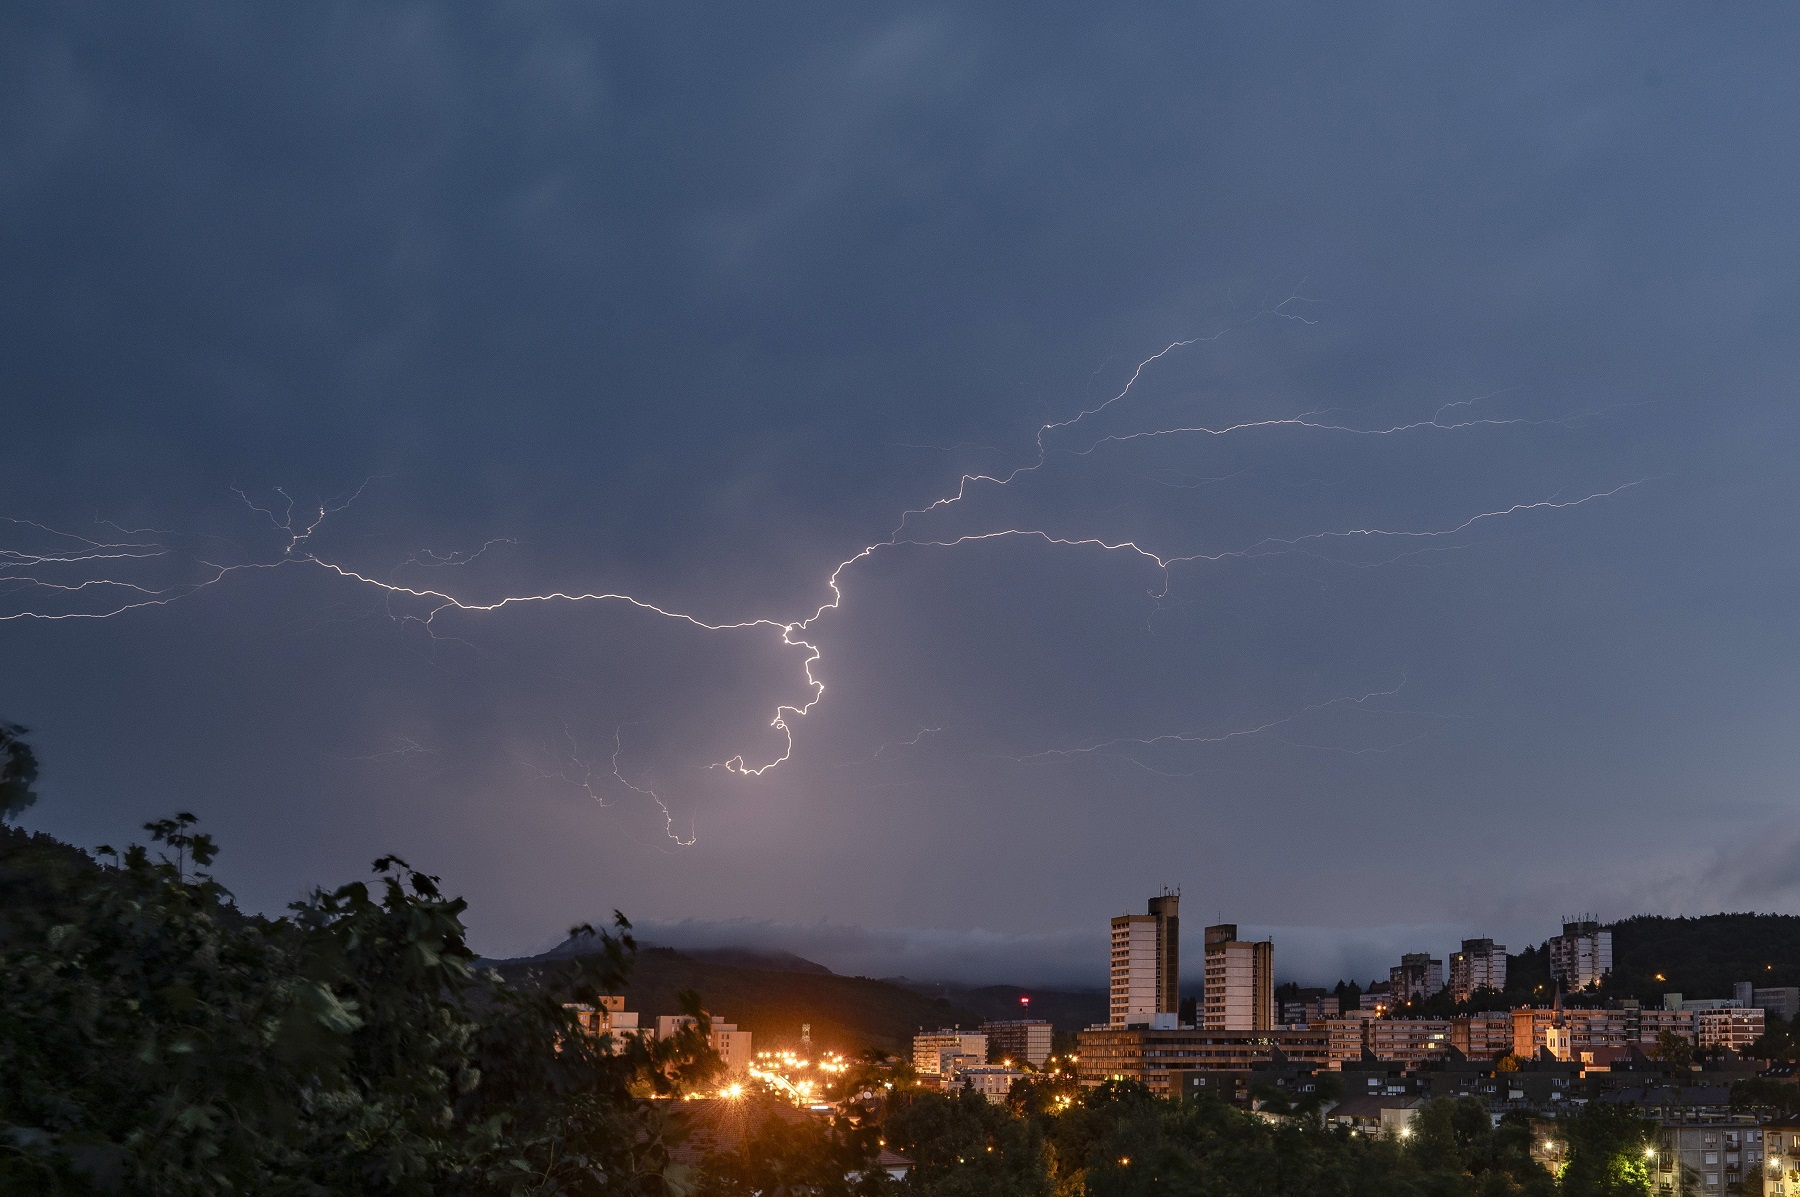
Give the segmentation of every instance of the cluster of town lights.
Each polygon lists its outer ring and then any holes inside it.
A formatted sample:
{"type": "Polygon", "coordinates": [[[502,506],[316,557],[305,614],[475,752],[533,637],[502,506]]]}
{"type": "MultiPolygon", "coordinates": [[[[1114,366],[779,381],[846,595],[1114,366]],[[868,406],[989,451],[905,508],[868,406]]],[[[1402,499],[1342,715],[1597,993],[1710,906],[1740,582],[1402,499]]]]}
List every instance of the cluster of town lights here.
{"type": "Polygon", "coordinates": [[[831,1077],[845,1072],[849,1066],[841,1054],[831,1051],[822,1052],[815,1061],[790,1050],[758,1051],[747,1072],[751,1079],[769,1090],[781,1093],[798,1105],[811,1105],[821,1100],[824,1088],[831,1077]]]}

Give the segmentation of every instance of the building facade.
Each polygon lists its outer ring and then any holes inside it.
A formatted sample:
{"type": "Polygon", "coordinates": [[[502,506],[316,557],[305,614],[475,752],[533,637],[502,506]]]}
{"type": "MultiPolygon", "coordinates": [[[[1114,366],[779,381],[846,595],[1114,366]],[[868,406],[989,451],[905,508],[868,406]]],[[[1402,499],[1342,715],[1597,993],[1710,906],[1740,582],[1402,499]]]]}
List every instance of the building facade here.
{"type": "Polygon", "coordinates": [[[1451,1044],[1471,1060],[1491,1060],[1498,1056],[1513,1053],[1514,1037],[1513,1020],[1510,1012],[1500,1011],[1461,1016],[1451,1021],[1451,1044]]]}
{"type": "Polygon", "coordinates": [[[1547,1049],[1559,1060],[1580,1060],[1600,1049],[1622,1049],[1639,1042],[1641,1012],[1627,1009],[1562,1009],[1538,1007],[1519,1007],[1510,1012],[1513,1029],[1512,1054],[1523,1059],[1535,1058],[1540,1050],[1547,1049]]]}
{"type": "Polygon", "coordinates": [[[1701,1048],[1714,1047],[1725,1048],[1744,1053],[1765,1031],[1765,1011],[1760,1008],[1726,1008],[1696,1011],[1693,1016],[1696,1041],[1701,1048]]]}
{"type": "Polygon", "coordinates": [[[1173,1015],[1178,1012],[1180,1003],[1179,930],[1179,892],[1164,888],[1161,893],[1148,899],[1147,912],[1157,923],[1157,941],[1156,946],[1158,973],[1155,1007],[1157,1013],[1173,1015]]]}
{"type": "Polygon", "coordinates": [[[1156,956],[1157,931],[1155,917],[1146,914],[1116,916],[1111,921],[1110,982],[1109,989],[1109,1025],[1115,1027],[1150,1025],[1155,1015],[1160,973],[1156,956]]]}
{"type": "Polygon", "coordinates": [[[990,1054],[1003,1062],[1009,1060],[1016,1064],[1022,1063],[1041,1068],[1053,1051],[1053,1025],[1045,1020],[986,1021],[980,1030],[987,1035],[990,1054]]]}
{"type": "Polygon", "coordinates": [[[1800,987],[1753,987],[1751,1004],[1787,1021],[1792,1021],[1800,1012],[1800,987]]]}
{"type": "Polygon", "coordinates": [[[1116,916],[1111,921],[1109,1025],[1115,1027],[1144,1026],[1174,1027],[1179,1009],[1179,895],[1167,890],[1149,900],[1147,914],[1116,916]]]}
{"type": "Polygon", "coordinates": [[[1324,1020],[1321,1025],[1327,1034],[1327,1061],[1330,1068],[1337,1069],[1361,1059],[1366,1043],[1367,1025],[1375,1019],[1371,1012],[1358,1010],[1337,1018],[1324,1020]]]}
{"type": "Polygon", "coordinates": [[[1376,1019],[1365,1022],[1366,1045],[1370,1053],[1381,1060],[1409,1066],[1446,1057],[1451,1046],[1452,1022],[1446,1019],[1376,1019]]]}
{"type": "Polygon", "coordinates": [[[1601,928],[1596,920],[1585,918],[1563,923],[1563,934],[1549,939],[1550,970],[1553,978],[1567,990],[1577,992],[1596,986],[1613,969],[1612,932],[1601,928]]]}
{"type": "Polygon", "coordinates": [[[1637,1043],[1642,1050],[1648,1052],[1657,1045],[1663,1033],[1668,1033],[1690,1044],[1695,1042],[1694,1012],[1677,1008],[1673,1009],[1644,1009],[1637,1012],[1637,1043]]]}
{"type": "Polygon", "coordinates": [[[648,1034],[648,1029],[639,1027],[639,1013],[624,1010],[625,998],[621,995],[601,995],[596,1000],[596,1004],[564,1003],[564,1009],[574,1014],[583,1034],[602,1040],[607,1050],[616,1050],[624,1045],[624,1039],[642,1037],[648,1034]]]}
{"type": "Polygon", "coordinates": [[[1275,1027],[1272,941],[1238,941],[1236,924],[1219,924],[1205,928],[1205,977],[1202,1004],[1204,1029],[1211,1031],[1269,1031],[1275,1027]]]}
{"type": "Polygon", "coordinates": [[[1763,1194],[1767,1197],[1797,1197],[1800,1193],[1800,1122],[1780,1121],[1763,1126],[1763,1194]]]}
{"type": "Polygon", "coordinates": [[[940,1029],[935,1031],[921,1032],[913,1036],[913,1067],[922,1076],[947,1077],[966,1067],[986,1065],[988,1058],[988,1040],[986,1034],[955,1029],[940,1029]]]}
{"type": "MultiPolygon", "coordinates": [[[[746,1076],[753,1060],[753,1037],[751,1032],[739,1029],[736,1024],[713,1019],[710,1022],[709,1044],[719,1056],[727,1074],[736,1077],[746,1076]]],[[[695,1019],[686,1015],[661,1015],[657,1019],[656,1037],[665,1040],[672,1038],[682,1029],[695,1023],[695,1019]]]]}
{"type": "Polygon", "coordinates": [[[1658,1197],[1724,1197],[1729,1193],[1769,1193],[1764,1184],[1763,1131],[1752,1116],[1706,1117],[1664,1116],[1659,1119],[1660,1126],[1652,1176],[1653,1193],[1658,1197]]]}
{"type": "Polygon", "coordinates": [[[1431,997],[1443,989],[1443,962],[1430,957],[1429,953],[1407,953],[1402,956],[1400,965],[1390,969],[1389,983],[1392,1000],[1398,1005],[1431,997]]]}
{"type": "Polygon", "coordinates": [[[1328,1062],[1328,1036],[1325,1029],[1286,1029],[1255,1032],[1230,1032],[1188,1028],[1165,1030],[1146,1028],[1115,1029],[1095,1027],[1078,1033],[1077,1075],[1083,1086],[1096,1086],[1110,1080],[1138,1081],[1163,1097],[1177,1094],[1171,1085],[1171,1074],[1192,1070],[1219,1072],[1246,1070],[1273,1061],[1278,1050],[1289,1063],[1323,1066],[1328,1062]]]}
{"type": "Polygon", "coordinates": [[[1449,966],[1449,987],[1454,1001],[1467,1002],[1477,990],[1486,989],[1498,992],[1505,989],[1507,970],[1506,948],[1489,939],[1463,939],[1461,950],[1451,954],[1449,966]]]}
{"type": "Polygon", "coordinates": [[[961,1068],[955,1075],[955,1085],[980,1094],[993,1104],[1001,1104],[1006,1101],[1014,1082],[1025,1075],[1021,1070],[1000,1065],[975,1065],[961,1068]]]}
{"type": "Polygon", "coordinates": [[[1340,1016],[1340,997],[1322,988],[1308,988],[1300,990],[1293,998],[1282,1001],[1280,1005],[1280,1022],[1284,1025],[1305,1025],[1340,1016]]]}

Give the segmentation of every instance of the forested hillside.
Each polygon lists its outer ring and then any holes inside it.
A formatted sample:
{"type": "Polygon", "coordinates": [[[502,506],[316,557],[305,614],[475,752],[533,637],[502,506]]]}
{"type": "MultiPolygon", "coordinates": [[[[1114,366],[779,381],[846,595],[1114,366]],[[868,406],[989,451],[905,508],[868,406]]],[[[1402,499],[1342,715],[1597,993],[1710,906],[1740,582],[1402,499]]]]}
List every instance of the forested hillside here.
{"type": "Polygon", "coordinates": [[[1772,914],[1725,913],[1693,917],[1635,916],[1614,924],[1614,976],[1607,992],[1654,1001],[1666,992],[1680,992],[1691,998],[1729,997],[1734,982],[1749,981],[1759,986],[1800,986],[1800,916],[1772,914]]]}
{"type": "MultiPolygon", "coordinates": [[[[902,1056],[910,1052],[910,1038],[920,1027],[975,1026],[983,1020],[979,1012],[884,981],[823,973],[747,968],[699,960],[668,948],[645,948],[639,951],[625,994],[628,1008],[637,1011],[646,1023],[658,1015],[680,1013],[682,992],[695,991],[708,1011],[753,1033],[757,1048],[798,1046],[802,1024],[810,1024],[814,1046],[855,1054],[871,1049],[902,1056]]],[[[554,969],[562,966],[550,955],[498,964],[503,975],[518,976],[529,968],[554,969]]]]}

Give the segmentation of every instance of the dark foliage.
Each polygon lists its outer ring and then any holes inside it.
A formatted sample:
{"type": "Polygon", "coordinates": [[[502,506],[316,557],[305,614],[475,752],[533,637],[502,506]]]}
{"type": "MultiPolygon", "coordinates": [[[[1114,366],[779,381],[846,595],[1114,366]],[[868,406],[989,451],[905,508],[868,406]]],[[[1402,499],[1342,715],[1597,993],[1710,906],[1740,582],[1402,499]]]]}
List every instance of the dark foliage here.
{"type": "Polygon", "coordinates": [[[1730,1092],[1731,1105],[1734,1110],[1765,1115],[1777,1121],[1789,1124],[1800,1118],[1800,1084],[1790,1078],[1754,1077],[1733,1082],[1730,1092]]]}
{"type": "Polygon", "coordinates": [[[856,1128],[841,1118],[828,1121],[803,1116],[757,1116],[753,1109],[748,1115],[753,1122],[738,1147],[712,1155],[700,1171],[695,1197],[869,1197],[892,1189],[885,1175],[872,1166],[877,1147],[874,1128],[856,1128]]]}
{"type": "Polygon", "coordinates": [[[1530,1159],[1531,1128],[1515,1120],[1494,1128],[1479,1102],[1437,1101],[1422,1109],[1413,1135],[1404,1142],[1331,1130],[1305,1115],[1272,1122],[1214,1101],[1189,1102],[1159,1099],[1137,1084],[1112,1083],[1082,1094],[1066,1083],[1047,1079],[1017,1088],[1006,1109],[969,1095],[909,1094],[891,1103],[886,1128],[889,1143],[919,1161],[908,1187],[932,1195],[1027,1197],[1081,1193],[1099,1197],[1194,1193],[1231,1197],[1377,1197],[1554,1194],[1556,1181],[1530,1159]]]}
{"type": "Polygon", "coordinates": [[[38,775],[38,765],[34,753],[22,737],[27,729],[17,725],[0,723],[0,819],[12,818],[30,806],[36,797],[33,787],[38,775]]]}
{"type": "Polygon", "coordinates": [[[716,1064],[698,1030],[672,1043],[605,1045],[581,1034],[565,1005],[620,985],[634,950],[625,925],[572,976],[511,984],[473,971],[463,938],[462,901],[442,896],[434,879],[391,857],[375,862],[376,881],[316,892],[282,920],[245,916],[206,872],[216,848],[186,814],[148,825],[153,844],[94,857],[9,827],[0,839],[0,1192],[178,1194],[595,1194],[663,1192],[668,1106],[642,1097],[696,1081],[716,1064]]]}
{"type": "Polygon", "coordinates": [[[1605,992],[1655,1002],[1666,992],[1680,992],[1690,997],[1729,997],[1734,982],[1749,981],[1759,986],[1800,986],[1800,916],[1767,914],[1737,913],[1684,918],[1637,916],[1614,924],[1614,972],[1605,992]]]}
{"type": "Polygon", "coordinates": [[[1562,1128],[1569,1146],[1569,1160],[1562,1177],[1563,1192],[1571,1197],[1639,1197],[1651,1193],[1651,1151],[1656,1144],[1655,1124],[1642,1117],[1634,1107],[1597,1101],[1590,1104],[1562,1128]]]}

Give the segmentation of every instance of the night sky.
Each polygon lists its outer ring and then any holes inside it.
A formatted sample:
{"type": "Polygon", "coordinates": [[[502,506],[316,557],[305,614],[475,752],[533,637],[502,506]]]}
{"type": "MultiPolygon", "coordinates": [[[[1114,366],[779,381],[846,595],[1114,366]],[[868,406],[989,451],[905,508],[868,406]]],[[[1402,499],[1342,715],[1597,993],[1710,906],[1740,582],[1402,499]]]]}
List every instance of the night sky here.
{"type": "Polygon", "coordinates": [[[1800,909],[1796,446],[1800,444],[1800,14],[1791,6],[1405,5],[277,5],[18,2],[0,18],[0,516],[0,622],[0,717],[27,724],[46,767],[29,825],[90,846],[188,808],[224,843],[217,873],[247,907],[269,911],[395,851],[469,898],[473,945],[492,955],[532,952],[619,907],[661,942],[779,944],[852,972],[1028,982],[1101,980],[1105,919],[1179,884],[1191,931],[1219,916],[1276,936],[1279,973],[1322,983],[1484,934],[1521,948],[1570,915],[1800,909]],[[749,778],[786,746],[770,717],[811,692],[778,627],[828,604],[834,566],[888,540],[839,574],[843,602],[808,627],[825,696],[794,728],[792,760],[749,778]],[[488,605],[506,596],[613,592],[734,630],[712,631],[613,599],[443,611],[393,585],[488,605]]]}

